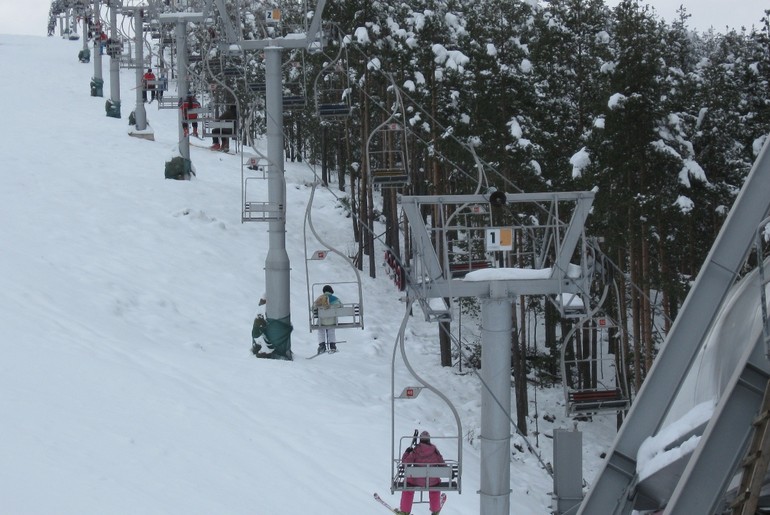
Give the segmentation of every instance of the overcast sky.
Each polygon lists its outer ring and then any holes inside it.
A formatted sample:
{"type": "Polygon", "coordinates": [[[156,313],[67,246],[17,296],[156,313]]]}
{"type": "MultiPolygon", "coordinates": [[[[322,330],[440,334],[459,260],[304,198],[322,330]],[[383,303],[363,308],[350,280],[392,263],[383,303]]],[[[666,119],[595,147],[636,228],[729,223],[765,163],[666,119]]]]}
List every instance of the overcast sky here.
{"type": "MultiPolygon", "coordinates": [[[[752,24],[759,27],[764,10],[770,8],[770,3],[766,0],[649,0],[645,2],[654,7],[658,15],[669,21],[673,20],[678,6],[683,5],[692,16],[688,25],[703,32],[712,26],[719,32],[725,32],[725,27],[736,28],[743,26],[749,28],[752,24]]],[[[50,0],[0,0],[0,34],[18,34],[45,35],[47,30],[47,22],[50,0]]],[[[615,6],[621,0],[606,0],[608,5],[615,6]]]]}
{"type": "MultiPolygon", "coordinates": [[[[740,29],[743,25],[748,29],[753,25],[759,28],[765,9],[770,9],[770,3],[766,0],[647,0],[646,3],[653,7],[658,15],[669,22],[675,19],[677,9],[682,5],[691,16],[688,26],[703,32],[712,26],[718,32],[726,32],[725,27],[740,29]]],[[[612,7],[616,6],[621,0],[605,0],[606,4],[612,7]]]]}

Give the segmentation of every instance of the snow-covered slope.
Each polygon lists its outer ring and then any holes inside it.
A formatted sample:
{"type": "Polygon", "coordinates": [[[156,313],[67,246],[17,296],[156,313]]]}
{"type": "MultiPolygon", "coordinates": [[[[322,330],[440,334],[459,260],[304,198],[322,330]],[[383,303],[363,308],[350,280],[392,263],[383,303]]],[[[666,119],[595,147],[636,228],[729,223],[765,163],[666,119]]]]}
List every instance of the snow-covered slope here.
{"type": "MultiPolygon", "coordinates": [[[[287,247],[292,265],[291,283],[294,361],[258,360],[250,352],[250,330],[263,290],[267,224],[240,224],[240,158],[195,148],[190,151],[198,176],[190,182],[164,180],[164,163],[174,154],[177,112],[147,109],[156,142],[129,137],[127,120],[134,103],[133,71],[121,71],[123,119],[106,118],[103,98],[89,96],[93,65],[77,62],[81,43],[56,38],[0,36],[0,59],[7,75],[0,85],[5,120],[0,125],[0,327],[0,512],[10,514],[201,514],[330,515],[384,512],[371,498],[375,490],[395,505],[399,497],[389,494],[391,434],[390,376],[392,350],[404,308],[389,280],[364,278],[366,330],[340,331],[340,353],[306,361],[317,345],[308,328],[302,221],[313,177],[309,166],[287,163],[287,247]]],[[[452,399],[463,417],[465,473],[463,495],[450,494],[444,515],[478,513],[479,384],[476,377],[438,366],[437,328],[423,321],[418,311],[406,329],[410,355],[419,372],[452,399]]],[[[512,449],[512,512],[523,515],[549,512],[551,480],[534,455],[512,449]]],[[[439,399],[426,395],[397,409],[396,433],[409,435],[416,426],[437,435],[454,433],[453,419],[439,399]]],[[[551,461],[550,435],[554,427],[567,427],[558,388],[530,392],[531,429],[545,461],[551,461]]],[[[340,228],[350,224],[329,191],[317,192],[313,217],[316,228],[343,250],[351,242],[340,228]]],[[[588,482],[599,466],[599,454],[612,440],[614,417],[580,424],[586,444],[584,468],[588,482]]],[[[330,260],[318,280],[352,280],[350,270],[330,260]]],[[[399,385],[411,384],[404,367],[396,369],[399,385]]],[[[104,59],[105,95],[109,95],[109,58],[104,59]]],[[[427,506],[416,506],[414,513],[427,513],[427,506]]]]}

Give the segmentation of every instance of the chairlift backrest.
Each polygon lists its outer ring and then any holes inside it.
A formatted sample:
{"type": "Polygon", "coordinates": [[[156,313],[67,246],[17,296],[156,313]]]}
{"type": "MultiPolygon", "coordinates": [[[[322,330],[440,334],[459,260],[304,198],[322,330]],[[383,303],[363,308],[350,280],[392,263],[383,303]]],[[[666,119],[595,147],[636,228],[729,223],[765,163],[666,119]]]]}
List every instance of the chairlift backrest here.
{"type": "Polygon", "coordinates": [[[313,301],[310,311],[310,331],[331,327],[340,329],[357,328],[363,328],[362,307],[359,291],[359,282],[331,282],[329,283],[317,283],[312,285],[310,297],[313,301]],[[319,305],[317,301],[322,298],[323,288],[328,285],[332,286],[334,298],[338,300],[340,304],[330,305],[319,305]]]}
{"type": "MultiPolygon", "coordinates": [[[[452,491],[461,491],[461,455],[456,458],[443,456],[444,452],[439,449],[444,459],[444,463],[406,463],[401,460],[405,450],[412,445],[414,436],[402,436],[399,445],[398,456],[394,458],[394,472],[391,484],[391,491],[420,491],[429,490],[452,491]]],[[[431,443],[435,444],[435,440],[444,440],[451,441],[460,447],[459,437],[431,436],[431,443]]]]}

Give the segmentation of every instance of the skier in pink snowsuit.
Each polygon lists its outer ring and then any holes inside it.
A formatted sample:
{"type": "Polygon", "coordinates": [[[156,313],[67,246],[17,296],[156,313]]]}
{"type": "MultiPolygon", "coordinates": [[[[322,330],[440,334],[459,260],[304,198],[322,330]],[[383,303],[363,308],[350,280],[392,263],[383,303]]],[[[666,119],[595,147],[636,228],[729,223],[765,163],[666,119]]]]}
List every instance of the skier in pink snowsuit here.
{"type": "MultiPolygon", "coordinates": [[[[430,434],[426,431],[421,431],[419,443],[413,447],[408,448],[405,452],[402,458],[402,463],[407,464],[411,463],[443,465],[445,462],[441,454],[435,446],[430,443],[430,434]]],[[[400,511],[402,515],[409,515],[412,507],[415,491],[405,490],[401,492],[400,511]]],[[[429,490],[429,506],[432,515],[437,515],[441,507],[440,504],[441,492],[437,490],[429,490]]],[[[426,487],[426,479],[422,478],[407,478],[407,485],[426,487]]],[[[434,486],[440,482],[440,478],[431,478],[429,486],[434,486]]]]}

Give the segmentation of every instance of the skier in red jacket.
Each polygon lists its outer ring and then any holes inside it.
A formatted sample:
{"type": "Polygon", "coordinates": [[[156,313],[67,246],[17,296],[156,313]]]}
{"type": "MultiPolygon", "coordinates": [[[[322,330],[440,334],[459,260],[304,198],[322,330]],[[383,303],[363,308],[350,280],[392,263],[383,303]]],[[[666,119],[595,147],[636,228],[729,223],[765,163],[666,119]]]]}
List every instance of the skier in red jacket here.
{"type": "MultiPolygon", "coordinates": [[[[443,465],[445,462],[441,454],[435,446],[430,443],[430,434],[426,431],[421,431],[420,436],[419,443],[413,447],[409,447],[405,452],[402,458],[402,464],[414,463],[419,464],[426,464],[443,465]]],[[[403,490],[401,497],[399,515],[409,515],[412,507],[415,492],[411,490],[403,490]]],[[[441,508],[440,502],[441,492],[437,490],[429,490],[429,506],[432,515],[437,515],[441,508]]],[[[426,486],[426,479],[422,478],[407,478],[407,486],[419,486],[423,487],[434,486],[440,482],[440,478],[431,478],[426,486]]]]}
{"type": "Polygon", "coordinates": [[[198,125],[197,121],[198,115],[197,113],[189,113],[189,109],[196,109],[202,107],[193,93],[189,93],[185,99],[180,99],[179,104],[182,114],[184,134],[185,137],[189,136],[188,123],[187,124],[188,119],[191,123],[193,128],[193,135],[198,138],[198,125]]]}
{"type": "Polygon", "coordinates": [[[145,103],[147,102],[147,91],[151,91],[151,98],[150,103],[156,99],[156,89],[154,81],[156,80],[156,76],[153,73],[151,67],[143,76],[143,85],[142,96],[145,103]]]}

